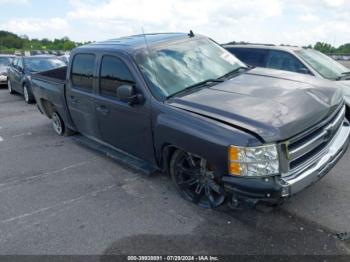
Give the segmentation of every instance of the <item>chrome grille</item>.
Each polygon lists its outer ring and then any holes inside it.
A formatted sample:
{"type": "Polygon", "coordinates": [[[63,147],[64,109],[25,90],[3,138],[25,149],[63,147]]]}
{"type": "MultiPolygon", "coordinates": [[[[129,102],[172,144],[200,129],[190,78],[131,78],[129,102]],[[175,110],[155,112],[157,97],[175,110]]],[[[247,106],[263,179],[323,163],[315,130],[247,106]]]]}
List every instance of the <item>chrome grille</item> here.
{"type": "Polygon", "coordinates": [[[284,176],[287,176],[299,172],[313,164],[321,156],[326,153],[325,150],[330,141],[332,140],[342,125],[344,120],[345,114],[345,106],[343,106],[339,109],[328,118],[317,125],[307,132],[297,136],[288,141],[285,148],[286,158],[288,162],[286,166],[287,169],[284,176]]]}

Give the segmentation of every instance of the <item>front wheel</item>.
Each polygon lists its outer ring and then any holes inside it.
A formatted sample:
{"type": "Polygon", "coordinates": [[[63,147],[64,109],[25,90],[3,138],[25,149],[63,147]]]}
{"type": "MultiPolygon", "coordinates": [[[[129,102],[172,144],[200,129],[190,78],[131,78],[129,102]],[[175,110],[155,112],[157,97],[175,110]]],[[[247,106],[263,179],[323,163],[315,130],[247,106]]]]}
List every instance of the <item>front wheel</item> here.
{"type": "Polygon", "coordinates": [[[225,195],[222,183],[220,177],[215,176],[213,169],[205,159],[183,151],[177,150],[173,155],[170,162],[170,175],[178,191],[185,199],[194,203],[204,208],[215,208],[220,206],[225,201],[225,195]]]}

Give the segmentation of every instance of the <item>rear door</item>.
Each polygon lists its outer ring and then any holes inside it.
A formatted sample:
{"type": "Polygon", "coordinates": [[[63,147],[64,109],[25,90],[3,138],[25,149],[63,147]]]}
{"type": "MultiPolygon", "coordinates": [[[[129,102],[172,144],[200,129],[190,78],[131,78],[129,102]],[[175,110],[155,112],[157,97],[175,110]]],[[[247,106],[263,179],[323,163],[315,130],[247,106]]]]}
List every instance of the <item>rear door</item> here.
{"type": "Polygon", "coordinates": [[[79,53],[74,55],[70,69],[70,76],[67,82],[66,94],[66,98],[70,114],[76,127],[79,132],[89,137],[99,138],[98,129],[96,123],[94,107],[94,87],[96,84],[96,56],[92,53],[79,53]]]}
{"type": "Polygon", "coordinates": [[[99,74],[99,89],[95,103],[96,116],[98,121],[100,131],[103,141],[115,147],[147,161],[154,162],[154,158],[153,143],[151,127],[151,112],[147,98],[143,104],[130,105],[126,102],[120,100],[117,96],[117,88],[121,85],[125,84],[134,86],[138,93],[143,93],[140,85],[130,69],[131,64],[127,64],[127,61],[122,59],[114,55],[102,55],[101,60],[99,74]]]}

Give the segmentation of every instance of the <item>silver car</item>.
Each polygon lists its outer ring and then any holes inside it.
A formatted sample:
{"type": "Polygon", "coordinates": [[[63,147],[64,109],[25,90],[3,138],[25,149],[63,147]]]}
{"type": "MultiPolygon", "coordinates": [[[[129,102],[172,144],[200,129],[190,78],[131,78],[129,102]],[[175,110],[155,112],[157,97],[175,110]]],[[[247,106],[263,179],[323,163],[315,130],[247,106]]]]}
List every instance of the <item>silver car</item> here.
{"type": "Polygon", "coordinates": [[[7,83],[7,74],[8,68],[14,57],[15,56],[7,55],[0,55],[0,85],[6,85],[7,83]]]}
{"type": "Polygon", "coordinates": [[[269,68],[295,72],[298,73],[311,75],[320,78],[328,79],[339,83],[343,90],[345,100],[348,107],[348,113],[350,113],[350,69],[341,64],[330,57],[314,49],[290,46],[281,46],[258,44],[243,44],[241,45],[224,45],[224,47],[242,61],[247,64],[252,66],[269,68]]]}

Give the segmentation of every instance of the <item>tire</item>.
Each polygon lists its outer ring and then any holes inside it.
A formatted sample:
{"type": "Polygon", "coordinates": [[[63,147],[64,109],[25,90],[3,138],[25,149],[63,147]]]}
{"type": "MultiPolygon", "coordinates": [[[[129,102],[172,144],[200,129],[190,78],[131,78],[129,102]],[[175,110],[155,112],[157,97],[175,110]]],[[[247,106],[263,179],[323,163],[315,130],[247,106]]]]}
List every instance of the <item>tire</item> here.
{"type": "Polygon", "coordinates": [[[35,101],[34,97],[30,88],[25,84],[23,86],[23,93],[24,99],[27,104],[33,104],[35,101]]]}
{"type": "Polygon", "coordinates": [[[225,194],[221,180],[219,177],[215,176],[214,171],[211,170],[206,160],[202,158],[180,150],[174,152],[171,158],[169,168],[170,174],[177,190],[183,198],[203,208],[216,208],[225,202],[225,194]]]}
{"type": "Polygon", "coordinates": [[[53,128],[56,133],[57,134],[61,136],[70,136],[74,134],[74,131],[65,126],[64,122],[60,116],[57,112],[53,112],[52,117],[51,116],[53,128]]]}
{"type": "Polygon", "coordinates": [[[12,89],[12,85],[10,80],[8,80],[8,84],[7,87],[8,85],[8,90],[10,94],[14,94],[16,92],[12,89]]]}

